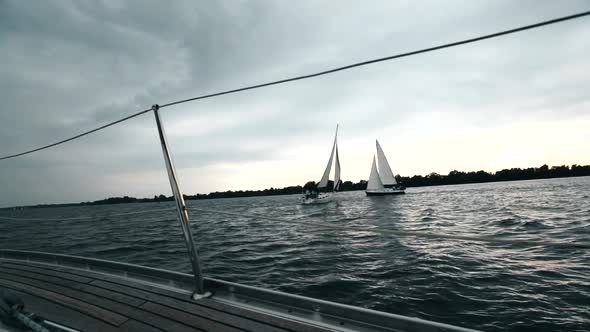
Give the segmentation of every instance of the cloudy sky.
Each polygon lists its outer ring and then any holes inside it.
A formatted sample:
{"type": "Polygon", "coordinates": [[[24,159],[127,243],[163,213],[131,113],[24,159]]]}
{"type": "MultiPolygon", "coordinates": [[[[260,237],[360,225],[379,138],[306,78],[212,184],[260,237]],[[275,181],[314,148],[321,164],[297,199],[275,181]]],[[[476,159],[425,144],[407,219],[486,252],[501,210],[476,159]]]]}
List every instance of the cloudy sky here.
{"type": "MultiPolygon", "coordinates": [[[[340,124],[339,144],[343,179],[357,181],[368,177],[375,139],[379,139],[396,174],[409,175],[456,170],[498,170],[503,168],[590,163],[590,17],[510,36],[342,72],[334,75],[171,107],[162,111],[183,190],[190,194],[222,190],[255,189],[303,184],[308,180],[318,180],[327,161],[336,124],[340,124]]],[[[0,155],[11,154],[68,137],[159,103],[281,78],[481,35],[590,9],[589,1],[509,1],[164,1],[32,1],[0,0],[0,155]]],[[[113,195],[148,196],[170,192],[152,114],[146,114],[125,123],[43,152],[0,162],[0,206],[93,200],[113,195]]]]}

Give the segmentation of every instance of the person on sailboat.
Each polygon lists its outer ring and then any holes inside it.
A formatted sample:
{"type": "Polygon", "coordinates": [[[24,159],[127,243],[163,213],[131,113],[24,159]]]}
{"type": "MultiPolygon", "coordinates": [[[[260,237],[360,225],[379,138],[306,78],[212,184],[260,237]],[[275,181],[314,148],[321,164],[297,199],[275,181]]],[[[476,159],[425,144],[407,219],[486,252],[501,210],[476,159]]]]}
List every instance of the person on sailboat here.
{"type": "Polygon", "coordinates": [[[318,193],[317,189],[313,189],[315,190],[306,190],[305,197],[307,199],[314,199],[318,197],[318,193]]]}

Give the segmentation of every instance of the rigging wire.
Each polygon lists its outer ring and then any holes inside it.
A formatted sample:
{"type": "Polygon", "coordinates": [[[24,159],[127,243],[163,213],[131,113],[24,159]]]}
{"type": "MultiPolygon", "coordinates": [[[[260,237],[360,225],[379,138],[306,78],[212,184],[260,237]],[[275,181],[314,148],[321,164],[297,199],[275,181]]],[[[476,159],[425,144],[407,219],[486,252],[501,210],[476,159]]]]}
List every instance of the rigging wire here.
{"type": "Polygon", "coordinates": [[[586,249],[590,248],[590,243],[566,242],[547,241],[519,239],[509,239],[480,236],[455,235],[449,234],[439,234],[421,231],[414,231],[396,230],[377,227],[378,228],[363,228],[351,226],[345,226],[333,224],[320,224],[315,222],[298,219],[286,219],[257,214],[249,214],[226,211],[218,210],[195,208],[189,208],[189,211],[196,211],[214,214],[222,214],[242,217],[255,218],[284,223],[293,223],[312,227],[316,229],[327,229],[345,231],[372,232],[384,235],[393,235],[403,237],[413,237],[433,239],[446,239],[473,242],[480,242],[503,245],[504,244],[534,246],[548,246],[567,249],[586,249]]]}
{"type": "Polygon", "coordinates": [[[146,113],[152,110],[151,107],[150,109],[144,110],[133,114],[123,118],[109,123],[91,130],[82,133],[77,135],[57,142],[30,150],[2,157],[0,157],[0,160],[10,159],[13,158],[29,154],[50,148],[82,137],[109,127],[136,117],[146,113]]]}
{"type": "Polygon", "coordinates": [[[482,36],[445,44],[403,53],[369,60],[318,72],[266,83],[214,93],[173,102],[159,106],[161,108],[207,98],[240,92],[290,82],[317,77],[371,64],[419,54],[471,43],[523,31],[557,23],[578,18],[585,16],[590,15],[590,11],[586,11],[581,13],[541,22],[535,24],[524,26],[482,36]]]}
{"type": "MultiPolygon", "coordinates": [[[[199,96],[172,102],[162,105],[158,108],[164,108],[193,101],[246,91],[285,83],[317,77],[372,64],[410,56],[471,43],[532,29],[580,18],[586,16],[590,15],[590,11],[586,11],[575,14],[520,27],[455,42],[439,45],[422,49],[374,59],[334,68],[318,72],[293,77],[275,81],[243,87],[199,96]]],[[[50,144],[22,152],[0,157],[0,161],[25,155],[47,149],[68,142],[133,118],[146,113],[152,110],[151,108],[130,115],[118,120],[69,138],[50,144]]]]}

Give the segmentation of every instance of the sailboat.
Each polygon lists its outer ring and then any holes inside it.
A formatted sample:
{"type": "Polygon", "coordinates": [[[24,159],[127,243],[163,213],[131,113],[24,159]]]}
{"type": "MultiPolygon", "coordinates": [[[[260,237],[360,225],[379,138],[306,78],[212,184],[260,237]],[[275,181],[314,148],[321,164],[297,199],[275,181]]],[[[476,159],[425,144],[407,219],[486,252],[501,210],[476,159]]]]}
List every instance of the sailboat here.
{"type": "Polygon", "coordinates": [[[331,152],[326,168],[321,179],[317,185],[317,187],[311,190],[306,190],[303,195],[303,204],[314,204],[327,203],[332,201],[333,193],[339,190],[341,182],[340,179],[340,165],[337,142],[338,126],[337,124],[333,146],[331,152]],[[328,187],[331,170],[334,157],[335,157],[335,170],[333,186],[330,188],[328,187]]]}
{"type": "Polygon", "coordinates": [[[369,179],[365,193],[369,196],[374,195],[384,195],[405,194],[405,187],[401,186],[396,180],[391,169],[383,151],[378,141],[376,139],[376,145],[378,166],[374,155],[369,179]]]}

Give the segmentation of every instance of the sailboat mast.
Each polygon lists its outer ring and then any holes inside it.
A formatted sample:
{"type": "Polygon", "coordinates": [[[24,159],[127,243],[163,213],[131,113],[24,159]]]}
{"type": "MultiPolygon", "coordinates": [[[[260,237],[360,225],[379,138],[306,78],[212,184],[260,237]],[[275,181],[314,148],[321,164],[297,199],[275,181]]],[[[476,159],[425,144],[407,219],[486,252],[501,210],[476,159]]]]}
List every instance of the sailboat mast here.
{"type": "Polygon", "coordinates": [[[333,187],[333,191],[337,191],[339,190],[340,178],[340,174],[341,170],[340,165],[338,149],[337,140],[338,125],[337,125],[335,141],[335,156],[336,160],[335,165],[335,174],[333,187]]]}

